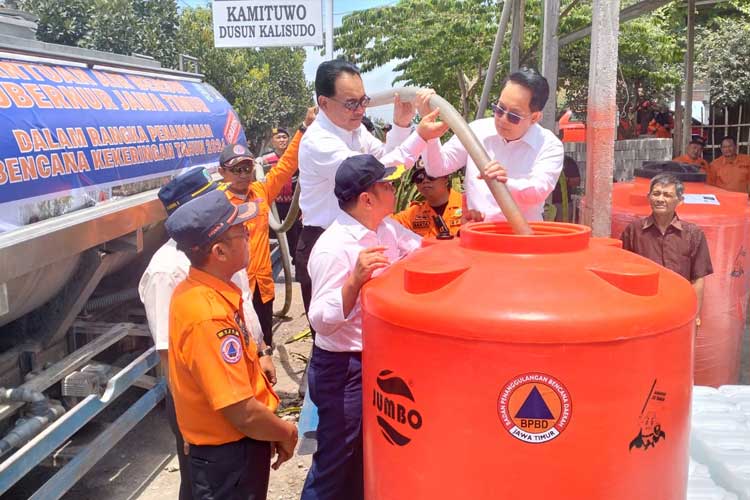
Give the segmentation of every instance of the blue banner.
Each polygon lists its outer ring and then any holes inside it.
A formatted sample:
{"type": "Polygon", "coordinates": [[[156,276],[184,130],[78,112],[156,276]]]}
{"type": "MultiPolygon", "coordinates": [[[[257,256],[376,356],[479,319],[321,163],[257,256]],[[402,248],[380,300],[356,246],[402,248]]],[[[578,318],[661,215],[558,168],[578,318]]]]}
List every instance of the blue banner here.
{"type": "Polygon", "coordinates": [[[217,163],[220,152],[227,143],[246,143],[244,132],[238,118],[227,101],[208,84],[183,80],[160,78],[77,67],[0,59],[0,203],[52,196],[80,188],[120,184],[171,174],[192,166],[217,163]]]}

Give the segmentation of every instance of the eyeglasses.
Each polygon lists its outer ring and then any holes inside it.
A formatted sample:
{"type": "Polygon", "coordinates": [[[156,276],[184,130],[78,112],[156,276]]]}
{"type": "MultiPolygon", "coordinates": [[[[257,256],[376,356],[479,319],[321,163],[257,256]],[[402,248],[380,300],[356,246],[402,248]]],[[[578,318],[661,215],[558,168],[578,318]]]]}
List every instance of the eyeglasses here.
{"type": "Polygon", "coordinates": [[[352,99],[344,101],[340,101],[331,97],[327,98],[338,103],[345,107],[348,110],[353,112],[357,110],[360,106],[364,109],[368,106],[371,101],[371,97],[365,95],[358,100],[352,99]]]}
{"type": "Polygon", "coordinates": [[[420,172],[420,173],[414,175],[413,180],[414,184],[420,184],[425,180],[434,181],[438,179],[437,177],[433,177],[428,175],[424,172],[420,172]]]}
{"type": "Polygon", "coordinates": [[[501,105],[495,104],[491,104],[491,106],[495,115],[498,119],[502,118],[505,115],[508,121],[512,124],[517,124],[519,123],[528,116],[523,116],[516,113],[511,112],[501,105]]]}

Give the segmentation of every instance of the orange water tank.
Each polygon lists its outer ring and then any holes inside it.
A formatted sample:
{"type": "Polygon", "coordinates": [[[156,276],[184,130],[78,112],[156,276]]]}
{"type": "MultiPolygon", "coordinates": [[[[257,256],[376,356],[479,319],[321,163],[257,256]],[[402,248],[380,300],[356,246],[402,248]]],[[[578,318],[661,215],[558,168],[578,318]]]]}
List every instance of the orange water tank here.
{"type": "Polygon", "coordinates": [[[573,224],[533,222],[534,236],[513,235],[507,223],[478,223],[463,228],[461,238],[421,248],[366,285],[362,292],[363,324],[363,414],[366,499],[371,500],[541,499],[684,500],[686,493],[695,296],[688,282],[646,259],[590,237],[590,228],[573,224]]]}
{"type": "MultiPolygon", "coordinates": [[[[701,182],[685,182],[686,201],[676,209],[679,217],[701,227],[705,233],[711,257],[714,273],[705,279],[703,304],[701,314],[702,326],[698,329],[695,345],[695,384],[715,386],[739,383],[741,340],[744,332],[748,294],[749,275],[745,271],[748,265],[748,234],[750,209],[747,194],[727,191],[701,182]]],[[[635,181],[614,184],[612,196],[612,236],[618,238],[628,224],[636,218],[650,215],[651,210],[647,197],[650,178],[636,177],[635,181]]],[[[638,175],[653,176],[648,169],[637,170],[638,175]]]]}

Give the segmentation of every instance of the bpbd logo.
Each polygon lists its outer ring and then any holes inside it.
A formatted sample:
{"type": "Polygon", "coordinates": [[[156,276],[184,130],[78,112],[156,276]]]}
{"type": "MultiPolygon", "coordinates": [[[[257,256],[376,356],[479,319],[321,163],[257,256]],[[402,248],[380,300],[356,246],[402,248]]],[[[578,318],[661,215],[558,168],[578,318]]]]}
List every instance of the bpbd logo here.
{"type": "Polygon", "coordinates": [[[377,421],[383,435],[387,441],[393,445],[403,446],[409,443],[413,432],[421,428],[423,421],[421,414],[415,407],[415,399],[408,385],[402,378],[395,376],[391,370],[383,370],[378,375],[376,382],[377,387],[373,389],[373,406],[377,411],[377,421]]]}

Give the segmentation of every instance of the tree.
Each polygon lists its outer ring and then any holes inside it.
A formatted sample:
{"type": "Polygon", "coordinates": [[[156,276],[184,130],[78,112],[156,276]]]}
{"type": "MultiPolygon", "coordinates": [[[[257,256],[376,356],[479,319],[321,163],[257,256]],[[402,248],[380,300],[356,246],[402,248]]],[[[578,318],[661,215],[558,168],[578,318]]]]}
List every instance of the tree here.
{"type": "Polygon", "coordinates": [[[410,85],[430,87],[446,99],[457,104],[458,110],[468,118],[477,106],[490,53],[485,48],[492,47],[500,13],[497,2],[488,0],[468,0],[461,2],[453,0],[401,0],[395,5],[358,11],[343,18],[342,25],[335,32],[336,48],[342,50],[345,57],[360,66],[363,71],[368,71],[394,60],[402,61],[394,68],[402,73],[393,81],[410,85]]]}
{"type": "Polygon", "coordinates": [[[739,16],[713,19],[709,26],[700,28],[697,33],[696,40],[696,68],[699,76],[710,82],[712,102],[721,106],[730,106],[750,100],[750,24],[747,19],[739,16]]]}
{"type": "MultiPolygon", "coordinates": [[[[681,81],[684,49],[680,43],[680,35],[675,33],[663,12],[658,11],[653,14],[640,17],[622,24],[620,28],[618,51],[617,103],[621,116],[631,122],[631,130],[635,130],[635,113],[641,103],[645,99],[665,102],[673,98],[676,85],[681,81]]],[[[581,113],[587,105],[590,45],[588,37],[560,48],[559,85],[565,95],[563,105],[581,113]]],[[[582,6],[565,19],[561,28],[562,33],[572,32],[590,23],[590,6],[582,6]]]]}
{"type": "Polygon", "coordinates": [[[270,129],[275,126],[295,126],[301,122],[308,107],[312,105],[312,88],[306,83],[303,68],[305,52],[297,48],[231,49],[214,48],[211,18],[211,10],[207,8],[185,8],[182,13],[177,40],[182,51],[198,58],[201,72],[205,75],[206,81],[212,84],[233,106],[244,125],[250,149],[258,154],[270,137],[270,129]]]}
{"type": "Polygon", "coordinates": [[[38,17],[37,39],[44,42],[75,46],[83,37],[86,33],[88,25],[93,9],[92,3],[86,0],[22,0],[19,4],[20,9],[33,13],[38,17]]]}
{"type": "Polygon", "coordinates": [[[37,38],[42,41],[123,54],[137,53],[151,56],[166,66],[174,66],[177,55],[176,35],[179,17],[175,0],[96,0],[92,1],[80,0],[22,0],[19,7],[39,16],[37,38]]]}

